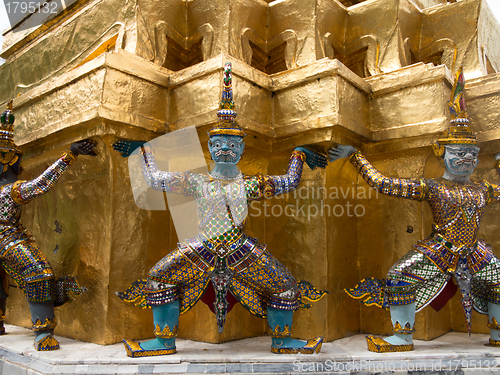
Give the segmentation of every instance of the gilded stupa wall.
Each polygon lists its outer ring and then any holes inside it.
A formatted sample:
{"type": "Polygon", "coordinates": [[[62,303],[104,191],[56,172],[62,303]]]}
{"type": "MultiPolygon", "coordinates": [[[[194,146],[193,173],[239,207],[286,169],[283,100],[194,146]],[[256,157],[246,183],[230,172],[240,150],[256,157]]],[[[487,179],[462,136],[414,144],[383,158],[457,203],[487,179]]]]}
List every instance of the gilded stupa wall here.
{"type": "MultiPolygon", "coordinates": [[[[244,173],[284,174],[292,148],[308,143],[322,152],[334,143],[350,143],[360,148],[380,171],[396,177],[438,177],[443,170],[429,146],[449,124],[447,102],[455,70],[463,64],[467,84],[465,93],[471,125],[481,142],[482,152],[474,178],[500,183],[493,167],[493,153],[500,149],[500,28],[484,1],[396,0],[281,0],[270,2],[259,0],[134,0],[74,0],[60,14],[52,15],[42,24],[35,14],[5,33],[2,56],[7,62],[0,67],[0,103],[13,98],[16,117],[15,140],[24,150],[22,179],[31,179],[44,170],[71,142],[91,137],[98,143],[96,158],[81,157],[50,193],[24,206],[22,220],[33,233],[58,275],[73,273],[88,290],[79,300],[56,310],[56,334],[102,344],[152,337],[152,313],[125,305],[114,293],[123,290],[135,279],[145,277],[149,268],[176,246],[177,239],[169,211],[144,211],[135,206],[129,181],[127,161],[110,148],[117,139],[149,140],[167,132],[195,125],[206,154],[207,131],[215,122],[221,90],[222,66],[227,60],[233,63],[233,88],[239,124],[247,131],[245,154],[240,166],[244,173]],[[56,232],[56,220],[63,232],[56,232]]],[[[365,276],[384,278],[391,265],[430,231],[430,212],[424,204],[385,197],[371,191],[347,160],[339,160],[323,171],[305,168],[300,191],[267,201],[250,210],[247,232],[259,239],[295,276],[331,293],[311,309],[295,314],[293,336],[303,338],[323,335],[329,341],[359,332],[390,333],[389,313],[363,306],[341,292],[365,276]],[[314,206],[324,214],[311,215],[314,206]]],[[[180,319],[179,337],[216,342],[266,334],[266,321],[253,317],[238,304],[228,315],[224,334],[218,335],[214,316],[202,301],[180,319]]],[[[464,323],[457,296],[437,314],[429,307],[417,315],[417,338],[430,339],[450,330],[464,330],[464,323]]],[[[7,322],[30,327],[28,305],[18,289],[12,287],[7,309],[7,322]]],[[[497,226],[500,204],[486,209],[480,234],[500,256],[500,235],[497,226]]],[[[486,318],[474,315],[473,332],[486,332],[486,318]]]]}

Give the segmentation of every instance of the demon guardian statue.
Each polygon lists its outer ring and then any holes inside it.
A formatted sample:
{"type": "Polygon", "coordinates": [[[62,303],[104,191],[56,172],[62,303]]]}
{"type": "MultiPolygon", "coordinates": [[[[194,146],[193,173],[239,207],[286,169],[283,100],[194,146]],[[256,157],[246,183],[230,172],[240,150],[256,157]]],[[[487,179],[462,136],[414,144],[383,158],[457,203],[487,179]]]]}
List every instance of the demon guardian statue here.
{"type": "Polygon", "coordinates": [[[0,272],[3,282],[0,286],[0,334],[6,333],[3,324],[6,299],[8,295],[8,284],[6,274],[10,275],[25,295],[29,303],[35,336],[34,345],[37,350],[42,351],[59,349],[58,341],[53,337],[53,331],[56,325],[53,308],[71,300],[82,292],[74,276],[69,275],[56,280],[51,266],[30,233],[23,226],[20,219],[22,206],[28,203],[33,199],[46,193],[54,186],[61,176],[76,160],[78,155],[95,155],[93,150],[95,145],[87,140],[72,144],[70,150],[64,152],[62,156],[39,176],[31,181],[19,180],[21,153],[20,148],[13,142],[14,119],[11,100],[6,111],[1,114],[0,145],[0,161],[2,168],[0,175],[0,199],[1,203],[0,216],[0,261],[2,268],[0,272]]]}
{"type": "Polygon", "coordinates": [[[156,339],[140,343],[129,340],[124,341],[128,355],[134,357],[176,353],[175,338],[177,333],[179,314],[185,313],[197,302],[208,287],[213,287],[215,294],[213,305],[219,331],[222,332],[229,304],[228,297],[234,298],[253,314],[266,319],[273,335],[271,350],[275,353],[300,353],[311,354],[320,350],[322,341],[321,336],[306,342],[290,338],[293,311],[301,307],[309,307],[302,300],[306,298],[313,301],[319,300],[325,293],[318,291],[309,283],[296,280],[285,267],[266,250],[266,246],[246,234],[244,230],[248,202],[288,192],[299,186],[304,160],[311,168],[327,166],[326,158],[302,147],[297,147],[292,154],[287,173],[279,176],[267,176],[263,175],[247,176],[241,174],[236,166],[242,155],[245,147],[243,129],[236,123],[232,90],[231,64],[226,64],[224,68],[224,84],[217,125],[209,131],[209,151],[216,166],[207,174],[164,172],[158,170],[152,148],[142,142],[118,141],[113,147],[127,157],[135,148],[140,147],[144,178],[153,189],[195,197],[199,219],[197,236],[179,243],[179,247],[161,260],[150,270],[147,280],[135,282],[127,292],[118,294],[123,300],[136,302],[143,299],[143,304],[152,308],[153,312],[156,339]]]}
{"type": "MultiPolygon", "coordinates": [[[[469,127],[463,91],[465,82],[461,68],[456,76],[449,107],[452,117],[451,126],[433,146],[436,155],[444,159],[445,171],[440,179],[403,179],[386,177],[376,170],[361,153],[350,146],[338,146],[329,152],[331,161],[347,156],[368,184],[384,194],[397,197],[428,202],[433,216],[432,232],[429,237],[419,242],[389,270],[386,282],[373,278],[363,280],[354,288],[345,291],[353,298],[363,299],[363,303],[390,309],[394,335],[387,338],[367,336],[368,349],[376,352],[413,351],[412,335],[414,331],[415,313],[437,298],[452,277],[456,280],[462,296],[461,301],[469,333],[472,308],[481,313],[489,315],[490,345],[500,346],[500,327],[497,320],[500,316],[500,262],[492,253],[491,248],[476,237],[485,205],[500,199],[500,186],[484,181],[472,182],[469,178],[477,165],[479,149],[477,139],[469,127]]],[[[500,152],[496,157],[495,168],[500,171],[500,152]]]]}

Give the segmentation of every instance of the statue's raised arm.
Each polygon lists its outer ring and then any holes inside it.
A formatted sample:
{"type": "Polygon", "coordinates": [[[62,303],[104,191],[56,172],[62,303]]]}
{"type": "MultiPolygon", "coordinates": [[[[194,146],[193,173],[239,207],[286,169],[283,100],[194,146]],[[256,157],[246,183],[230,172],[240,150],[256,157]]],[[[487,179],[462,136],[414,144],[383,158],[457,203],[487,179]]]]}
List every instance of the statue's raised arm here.
{"type": "Polygon", "coordinates": [[[421,201],[426,199],[426,194],[428,190],[424,179],[420,178],[396,178],[385,176],[374,167],[365,157],[362,152],[357,150],[353,147],[348,145],[338,145],[329,150],[329,160],[334,161],[344,157],[348,157],[350,161],[356,168],[365,181],[372,187],[382,194],[403,198],[421,201]]]}
{"type": "Polygon", "coordinates": [[[162,171],[157,167],[153,148],[147,142],[139,141],[122,140],[116,142],[112,145],[113,149],[121,153],[123,157],[128,157],[137,153],[140,157],[144,179],[149,187],[159,191],[170,193],[186,195],[193,195],[195,192],[195,187],[196,183],[194,174],[190,172],[172,172],[162,171]]]}
{"type": "Polygon", "coordinates": [[[48,192],[57,182],[79,155],[96,155],[94,151],[95,144],[88,140],[73,143],[68,150],[39,176],[29,181],[18,180],[18,176],[21,172],[20,165],[22,151],[13,141],[15,120],[12,110],[12,101],[0,117],[0,204],[2,208],[0,215],[0,260],[1,264],[0,279],[0,335],[6,333],[3,325],[9,283],[5,279],[7,273],[26,296],[31,314],[32,328],[35,333],[34,346],[36,350],[45,351],[59,349],[59,344],[53,335],[55,325],[54,308],[67,302],[83,292],[73,275],[64,276],[56,280],[54,271],[33,237],[24,227],[21,222],[21,210],[23,205],[48,192]]]}
{"type": "Polygon", "coordinates": [[[71,145],[70,150],[64,152],[61,157],[45,170],[41,175],[31,181],[17,180],[13,185],[10,193],[14,201],[19,204],[26,204],[34,198],[42,195],[46,193],[55,185],[62,175],[76,160],[78,155],[90,155],[95,156],[94,150],[95,144],[88,140],[84,140],[71,145]]]}
{"type": "Polygon", "coordinates": [[[299,185],[301,180],[304,161],[312,169],[318,167],[325,168],[327,164],[327,158],[307,148],[301,146],[295,148],[291,155],[289,164],[285,175],[262,175],[258,174],[254,176],[245,177],[247,189],[247,195],[250,200],[257,200],[287,193],[296,189],[299,185]]]}
{"type": "MultiPolygon", "coordinates": [[[[495,201],[500,201],[500,185],[488,182],[484,182],[489,186],[489,196],[487,202],[488,203],[495,201]]],[[[494,167],[500,177],[500,152],[499,152],[495,154],[495,162],[494,167]]]]}

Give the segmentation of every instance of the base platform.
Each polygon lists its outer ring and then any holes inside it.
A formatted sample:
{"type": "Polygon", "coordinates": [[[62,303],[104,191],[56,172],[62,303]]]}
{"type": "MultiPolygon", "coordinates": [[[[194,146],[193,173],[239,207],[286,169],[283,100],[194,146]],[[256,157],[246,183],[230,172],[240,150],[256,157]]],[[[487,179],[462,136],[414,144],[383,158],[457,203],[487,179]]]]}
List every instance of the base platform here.
{"type": "Polygon", "coordinates": [[[500,348],[485,345],[488,341],[488,335],[474,334],[470,337],[466,334],[453,332],[431,341],[415,341],[415,350],[411,352],[378,354],[367,351],[365,336],[359,335],[323,344],[321,353],[313,355],[278,355],[270,352],[271,337],[259,337],[219,344],[213,344],[177,339],[178,353],[173,355],[142,358],[128,358],[122,343],[104,346],[58,337],[62,349],[51,352],[38,352],[32,347],[33,335],[30,330],[6,324],[8,334],[0,337],[0,374],[10,375],[73,374],[175,374],[183,373],[202,374],[295,374],[300,373],[315,374],[336,373],[377,374],[382,373],[403,375],[416,373],[420,374],[453,373],[464,375],[483,374],[500,372],[500,348]]]}

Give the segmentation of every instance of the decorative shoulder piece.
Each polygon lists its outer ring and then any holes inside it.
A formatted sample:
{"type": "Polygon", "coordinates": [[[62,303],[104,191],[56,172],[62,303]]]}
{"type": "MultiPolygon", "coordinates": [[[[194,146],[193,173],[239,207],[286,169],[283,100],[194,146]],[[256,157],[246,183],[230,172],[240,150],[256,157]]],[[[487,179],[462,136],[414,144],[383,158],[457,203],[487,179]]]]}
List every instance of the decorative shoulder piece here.
{"type": "Polygon", "coordinates": [[[444,146],[451,144],[465,144],[478,145],[477,139],[474,133],[469,126],[469,121],[466,109],[464,93],[465,80],[463,73],[463,68],[461,65],[455,77],[455,81],[452,89],[450,101],[447,103],[451,114],[450,128],[444,132],[439,140],[432,145],[434,152],[437,156],[442,156],[444,153],[444,146]]]}
{"type": "Polygon", "coordinates": [[[3,166],[1,173],[5,172],[9,166],[11,166],[17,162],[21,153],[20,149],[14,142],[14,125],[15,118],[12,109],[12,99],[7,105],[6,109],[0,116],[0,162],[3,166]]]}
{"type": "Polygon", "coordinates": [[[22,198],[19,190],[19,186],[26,181],[22,180],[17,180],[17,181],[13,183],[13,185],[11,189],[11,196],[14,201],[15,202],[19,204],[24,204],[28,201],[22,198]]]}
{"type": "Polygon", "coordinates": [[[231,63],[225,63],[224,68],[223,88],[221,100],[219,104],[219,109],[217,113],[218,119],[217,124],[208,132],[209,136],[222,135],[226,135],[245,136],[245,133],[235,120],[237,114],[235,110],[235,104],[233,100],[232,85],[232,67],[231,63]]]}
{"type": "Polygon", "coordinates": [[[275,192],[275,187],[274,182],[271,176],[262,175],[257,173],[256,177],[259,181],[260,188],[259,191],[259,195],[261,199],[263,197],[268,198],[274,196],[275,192]]]}

